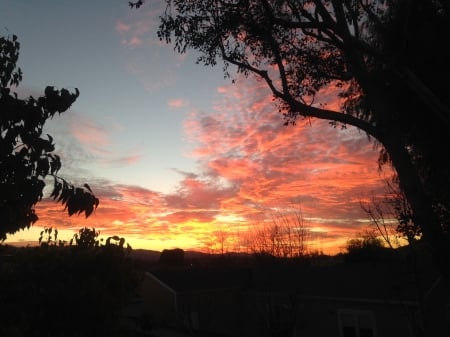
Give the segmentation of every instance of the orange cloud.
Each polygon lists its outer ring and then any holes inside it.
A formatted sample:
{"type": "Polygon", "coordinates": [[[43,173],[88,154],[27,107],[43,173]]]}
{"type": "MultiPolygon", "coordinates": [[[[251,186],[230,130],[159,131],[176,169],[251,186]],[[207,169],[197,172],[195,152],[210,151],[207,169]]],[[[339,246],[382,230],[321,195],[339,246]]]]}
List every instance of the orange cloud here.
{"type": "MultiPolygon", "coordinates": [[[[217,245],[226,233],[228,249],[243,249],[253,233],[251,229],[271,222],[266,213],[275,210],[288,215],[300,206],[305,227],[309,230],[311,248],[330,253],[340,252],[346,240],[368,224],[367,216],[360,207],[360,202],[366,195],[382,193],[384,176],[380,175],[377,164],[378,152],[364,135],[353,128],[341,129],[333,128],[324,120],[300,120],[296,126],[284,126],[283,119],[267,90],[260,84],[247,81],[235,85],[220,87],[213,111],[207,113],[193,110],[184,124],[186,134],[195,146],[191,154],[197,161],[199,169],[196,173],[174,169],[183,177],[174,192],[165,194],[135,186],[119,185],[103,180],[89,182],[100,201],[99,209],[87,220],[80,216],[67,217],[61,206],[49,201],[42,202],[37,209],[40,219],[36,226],[56,226],[60,229],[75,231],[84,226],[97,228],[104,235],[122,235],[136,248],[160,249],[177,247],[185,249],[218,249],[217,245]]],[[[101,132],[93,127],[94,137],[106,143],[101,132]]],[[[386,169],[385,176],[389,177],[391,172],[386,169]]],[[[172,101],[174,107],[182,102],[172,101]]],[[[333,92],[330,88],[329,95],[331,101],[333,92]]],[[[123,160],[135,160],[131,156],[123,160]]],[[[79,134],[80,139],[89,140],[79,134]]]]}
{"type": "MultiPolygon", "coordinates": [[[[236,194],[227,199],[222,199],[222,209],[226,208],[231,213],[245,216],[260,208],[269,208],[275,205],[287,205],[295,201],[301,205],[305,217],[311,224],[327,246],[337,238],[341,241],[367,224],[367,217],[360,207],[360,200],[366,195],[374,192],[379,194],[384,185],[384,176],[380,175],[377,164],[378,153],[365,135],[350,127],[343,130],[332,128],[327,121],[313,120],[299,121],[296,126],[284,126],[282,117],[267,91],[257,84],[249,85],[245,82],[234,86],[220,87],[221,100],[216,103],[214,114],[193,114],[185,125],[188,134],[193,135],[199,145],[193,153],[206,169],[206,174],[212,179],[224,179],[235,188],[236,194]]],[[[336,105],[331,101],[336,90],[330,89],[325,93],[330,106],[336,105]]],[[[389,177],[392,173],[386,168],[385,176],[389,177]]]]}

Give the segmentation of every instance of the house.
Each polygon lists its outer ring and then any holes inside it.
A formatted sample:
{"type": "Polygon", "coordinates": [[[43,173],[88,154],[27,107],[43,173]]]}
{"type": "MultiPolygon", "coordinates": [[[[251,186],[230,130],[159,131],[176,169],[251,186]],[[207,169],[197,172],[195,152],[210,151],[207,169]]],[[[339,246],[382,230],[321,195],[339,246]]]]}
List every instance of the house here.
{"type": "Polygon", "coordinates": [[[228,320],[230,309],[236,311],[235,305],[241,296],[242,290],[246,288],[248,283],[249,273],[247,269],[231,268],[173,269],[167,269],[155,270],[144,273],[144,278],[140,287],[140,293],[145,302],[149,304],[146,313],[154,319],[161,326],[166,326],[174,329],[192,332],[200,330],[215,331],[228,330],[236,324],[236,320],[228,320]]]}
{"type": "Polygon", "coordinates": [[[148,313],[159,326],[169,327],[193,336],[242,336],[253,337],[289,336],[384,337],[419,336],[421,331],[427,331],[425,336],[440,337],[449,336],[449,320],[450,286],[427,264],[423,264],[420,269],[412,270],[409,263],[403,259],[380,263],[333,263],[321,266],[288,264],[234,268],[178,268],[153,270],[146,273],[140,289],[148,313]]]}

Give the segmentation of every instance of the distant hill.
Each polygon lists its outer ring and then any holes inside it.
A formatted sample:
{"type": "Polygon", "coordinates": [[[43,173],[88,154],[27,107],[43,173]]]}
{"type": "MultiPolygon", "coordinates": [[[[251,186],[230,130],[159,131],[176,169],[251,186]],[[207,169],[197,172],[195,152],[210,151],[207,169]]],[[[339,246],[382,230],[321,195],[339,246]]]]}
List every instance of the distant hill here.
{"type": "Polygon", "coordinates": [[[161,253],[158,251],[149,250],[143,249],[132,249],[130,253],[130,257],[134,259],[138,259],[140,260],[152,262],[154,261],[158,261],[161,253]]]}
{"type": "MultiPolygon", "coordinates": [[[[130,257],[134,259],[138,259],[144,261],[151,262],[155,262],[159,260],[161,253],[160,251],[149,250],[145,249],[133,249],[130,253],[130,257]]],[[[185,256],[185,260],[197,259],[207,257],[211,255],[209,254],[200,252],[192,251],[184,251],[185,256]]]]}

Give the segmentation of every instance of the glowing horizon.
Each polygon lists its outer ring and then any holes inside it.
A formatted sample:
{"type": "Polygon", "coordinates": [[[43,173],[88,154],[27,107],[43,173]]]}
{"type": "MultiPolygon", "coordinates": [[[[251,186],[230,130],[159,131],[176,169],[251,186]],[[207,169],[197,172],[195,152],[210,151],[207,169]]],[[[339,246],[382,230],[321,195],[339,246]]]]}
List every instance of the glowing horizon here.
{"type": "MultiPolygon", "coordinates": [[[[221,67],[209,68],[196,65],[194,51],[180,56],[156,37],[158,15],[164,10],[163,4],[153,3],[138,11],[130,11],[126,1],[115,0],[106,8],[100,4],[72,2],[59,5],[44,3],[38,6],[11,1],[0,16],[8,30],[17,35],[22,47],[19,62],[25,77],[18,89],[20,97],[41,95],[46,85],[80,89],[80,96],[68,112],[49,121],[44,132],[53,136],[63,167],[59,174],[76,185],[88,183],[100,201],[98,209],[87,220],[82,216],[68,217],[61,205],[46,199],[35,208],[40,219],[31,229],[9,236],[6,242],[38,243],[39,231],[46,227],[58,228],[61,240],[68,240],[82,227],[95,228],[104,236],[119,235],[133,247],[157,250],[176,248],[212,251],[246,249],[256,226],[270,222],[270,211],[287,212],[293,208],[300,208],[305,227],[311,229],[311,250],[338,254],[348,238],[367,227],[368,219],[359,202],[384,193],[384,180],[393,174],[388,166],[380,175],[377,161],[378,151],[365,135],[354,128],[332,128],[326,120],[299,120],[296,126],[284,126],[284,120],[266,87],[259,81],[237,77],[235,85],[223,78],[221,67]]],[[[315,103],[325,103],[333,109],[340,103],[331,85],[315,103]]]]}
{"type": "MultiPolygon", "coordinates": [[[[226,233],[226,251],[248,250],[249,235],[256,224],[269,221],[267,213],[275,211],[283,215],[296,208],[301,210],[304,226],[311,229],[310,234],[309,250],[333,254],[341,252],[347,240],[367,227],[369,220],[360,207],[360,201],[384,192],[384,179],[392,174],[388,168],[382,175],[377,166],[378,152],[365,136],[351,128],[341,130],[330,127],[326,121],[313,120],[301,121],[295,126],[283,126],[283,121],[266,91],[247,81],[219,89],[220,99],[213,113],[198,112],[187,104],[171,104],[172,108],[191,109],[183,126],[192,146],[189,154],[198,164],[198,172],[175,171],[183,177],[170,192],[155,191],[141,186],[119,184],[100,178],[94,178],[88,183],[100,199],[99,208],[87,220],[80,216],[66,217],[61,205],[49,200],[42,201],[37,208],[40,219],[36,224],[37,228],[54,227],[76,233],[81,227],[96,228],[103,237],[114,235],[123,236],[132,247],[156,250],[176,248],[204,251],[221,251],[226,233]],[[245,96],[245,90],[252,91],[252,95],[245,96]]],[[[25,231],[6,240],[38,240],[27,236],[25,231]]]]}

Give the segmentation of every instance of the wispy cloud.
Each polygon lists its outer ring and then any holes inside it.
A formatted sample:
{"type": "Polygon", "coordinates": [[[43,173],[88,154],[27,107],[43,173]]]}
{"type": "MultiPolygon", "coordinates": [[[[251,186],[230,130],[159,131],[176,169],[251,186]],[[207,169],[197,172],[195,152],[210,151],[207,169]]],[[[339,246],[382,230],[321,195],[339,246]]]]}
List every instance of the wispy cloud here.
{"type": "Polygon", "coordinates": [[[174,99],[170,99],[167,103],[170,108],[172,108],[176,109],[188,106],[189,103],[185,100],[177,98],[172,98],[174,99]]]}
{"type": "Polygon", "coordinates": [[[157,31],[159,23],[159,16],[162,15],[164,10],[163,3],[154,2],[148,4],[138,11],[132,11],[125,17],[117,21],[115,25],[115,29],[126,52],[124,61],[126,70],[137,79],[146,90],[151,93],[171,86],[177,81],[178,76],[176,70],[185,62],[186,54],[181,55],[174,52],[172,47],[159,40],[157,36],[157,31]],[[135,53],[138,49],[140,53],[135,53]]]}
{"type": "Polygon", "coordinates": [[[132,11],[126,18],[116,21],[115,28],[116,32],[121,36],[121,43],[126,47],[134,49],[133,48],[145,46],[147,47],[156,44],[158,40],[155,39],[155,29],[158,25],[158,17],[162,12],[162,8],[158,6],[151,6],[154,8],[146,8],[139,11],[132,11]]]}
{"type": "Polygon", "coordinates": [[[131,30],[131,26],[130,24],[126,24],[120,21],[117,21],[115,27],[116,31],[120,34],[122,35],[126,34],[131,30]]]}
{"type": "Polygon", "coordinates": [[[73,120],[70,126],[72,135],[81,143],[87,147],[95,152],[97,152],[99,148],[105,148],[111,145],[110,141],[108,138],[107,130],[103,127],[100,126],[91,120],[85,119],[74,121],[73,120]]]}
{"type": "Polygon", "coordinates": [[[326,121],[312,120],[299,121],[296,126],[284,126],[282,117],[267,91],[256,83],[249,85],[244,82],[236,86],[229,86],[220,88],[221,99],[217,101],[214,113],[208,114],[193,114],[185,124],[186,132],[194,138],[198,144],[194,152],[202,166],[208,180],[224,179],[230,186],[234,186],[233,194],[228,197],[220,199],[222,206],[226,205],[228,213],[247,217],[259,209],[264,209],[297,203],[301,205],[305,217],[316,229],[320,229],[323,237],[334,238],[333,233],[339,233],[340,238],[362,228],[361,224],[367,217],[360,208],[360,202],[364,195],[374,192],[379,192],[383,185],[383,178],[379,173],[377,163],[378,154],[365,135],[352,128],[343,130],[332,128],[326,121]]]}
{"type": "MultiPolygon", "coordinates": [[[[213,245],[224,230],[230,236],[243,235],[247,227],[257,226],[262,216],[272,210],[289,211],[293,206],[300,207],[307,227],[311,229],[316,247],[327,252],[337,252],[347,237],[360,230],[367,224],[367,217],[359,206],[362,198],[372,193],[380,193],[383,187],[383,178],[378,171],[376,150],[365,135],[352,128],[342,130],[331,127],[326,121],[312,120],[300,120],[296,126],[285,126],[282,116],[263,85],[247,81],[218,89],[217,97],[213,110],[207,113],[192,110],[184,125],[186,135],[194,146],[191,154],[197,161],[198,171],[190,172],[174,168],[182,177],[174,192],[166,194],[135,186],[119,185],[111,181],[91,179],[89,183],[101,201],[100,206],[89,219],[65,216],[62,207],[50,201],[43,201],[38,208],[40,219],[38,226],[52,225],[74,231],[83,226],[95,227],[105,235],[119,234],[140,245],[155,249],[170,248],[176,246],[183,248],[203,248],[213,245]]],[[[123,155],[99,151],[112,145],[106,129],[90,119],[77,122],[84,127],[73,134],[78,143],[86,147],[85,152],[119,162],[132,163],[139,158],[139,154],[123,155]]],[[[171,107],[183,107],[187,102],[175,99],[168,102],[171,107]]],[[[235,242],[244,239],[235,237],[235,242]]]]}

